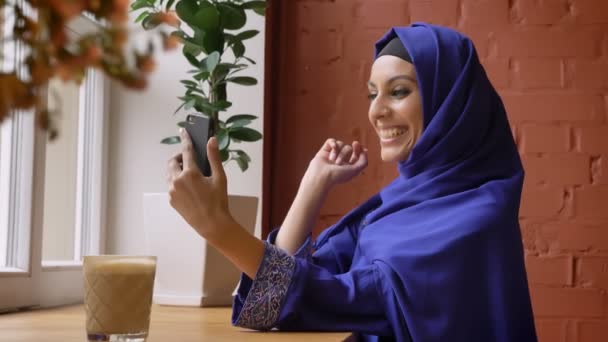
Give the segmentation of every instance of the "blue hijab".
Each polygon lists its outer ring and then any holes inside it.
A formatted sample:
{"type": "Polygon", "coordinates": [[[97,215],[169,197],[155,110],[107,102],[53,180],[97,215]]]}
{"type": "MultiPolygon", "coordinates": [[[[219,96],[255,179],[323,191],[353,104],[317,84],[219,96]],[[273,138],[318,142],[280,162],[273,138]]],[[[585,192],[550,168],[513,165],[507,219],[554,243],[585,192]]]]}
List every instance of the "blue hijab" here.
{"type": "Polygon", "coordinates": [[[317,240],[322,242],[362,216],[367,214],[368,225],[360,231],[359,244],[361,253],[378,265],[381,272],[385,311],[393,329],[400,336],[410,336],[415,341],[536,341],[536,337],[527,281],[518,215],[524,173],[501,99],[489,81],[479,61],[472,43],[467,37],[451,29],[422,23],[415,23],[411,27],[394,27],[376,43],[376,55],[395,37],[399,38],[409,53],[415,67],[423,103],[424,131],[407,159],[398,164],[399,176],[377,194],[342,218],[334,227],[325,231],[317,240]]]}

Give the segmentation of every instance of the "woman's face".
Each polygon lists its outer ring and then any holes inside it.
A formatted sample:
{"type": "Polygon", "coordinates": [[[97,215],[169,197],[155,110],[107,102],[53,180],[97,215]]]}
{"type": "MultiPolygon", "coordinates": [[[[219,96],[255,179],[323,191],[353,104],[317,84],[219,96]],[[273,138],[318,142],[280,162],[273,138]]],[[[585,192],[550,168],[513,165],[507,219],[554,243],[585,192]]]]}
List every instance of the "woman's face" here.
{"type": "Polygon", "coordinates": [[[414,65],[394,56],[386,55],[378,58],[372,66],[370,78],[368,84],[370,103],[368,116],[371,123],[379,137],[381,148],[381,159],[386,162],[397,162],[405,160],[422,134],[424,124],[421,96],[419,90],[414,65]]]}

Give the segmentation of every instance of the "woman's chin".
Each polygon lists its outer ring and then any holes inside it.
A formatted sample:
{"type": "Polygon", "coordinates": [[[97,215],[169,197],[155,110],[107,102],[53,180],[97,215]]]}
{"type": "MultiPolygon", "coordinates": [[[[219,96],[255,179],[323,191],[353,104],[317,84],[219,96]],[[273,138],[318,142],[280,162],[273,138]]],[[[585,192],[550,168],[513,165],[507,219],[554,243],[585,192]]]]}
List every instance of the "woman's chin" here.
{"type": "Polygon", "coordinates": [[[382,149],[381,154],[381,158],[383,162],[391,163],[392,162],[397,163],[406,160],[409,155],[409,150],[391,150],[391,151],[382,149]]]}

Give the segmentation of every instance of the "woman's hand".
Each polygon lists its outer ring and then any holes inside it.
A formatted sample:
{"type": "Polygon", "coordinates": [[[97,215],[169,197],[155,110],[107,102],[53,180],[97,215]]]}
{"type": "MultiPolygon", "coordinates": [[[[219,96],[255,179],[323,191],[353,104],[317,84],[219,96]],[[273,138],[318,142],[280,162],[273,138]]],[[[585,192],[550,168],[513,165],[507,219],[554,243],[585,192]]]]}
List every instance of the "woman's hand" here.
{"type": "Polygon", "coordinates": [[[227,182],[218,148],[216,137],[209,139],[206,149],[212,173],[211,177],[205,177],[199,169],[195,161],[194,150],[189,134],[185,130],[181,129],[182,152],[168,161],[168,176],[170,204],[200,235],[207,239],[222,233],[221,227],[231,220],[231,216],[228,207],[227,182]]]}
{"type": "Polygon", "coordinates": [[[348,145],[336,139],[330,138],[323,145],[319,151],[311,161],[305,176],[314,181],[324,181],[329,188],[337,184],[348,182],[362,171],[367,165],[367,150],[359,142],[354,141],[352,145],[348,145]]]}

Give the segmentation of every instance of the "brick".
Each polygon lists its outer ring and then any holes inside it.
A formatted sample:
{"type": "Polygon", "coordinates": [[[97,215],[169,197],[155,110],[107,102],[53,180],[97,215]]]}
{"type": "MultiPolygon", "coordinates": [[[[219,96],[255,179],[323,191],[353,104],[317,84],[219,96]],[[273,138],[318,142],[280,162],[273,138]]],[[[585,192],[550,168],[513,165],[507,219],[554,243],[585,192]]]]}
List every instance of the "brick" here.
{"type": "Polygon", "coordinates": [[[573,10],[576,20],[581,23],[586,24],[599,24],[608,23],[608,2],[600,0],[578,0],[573,2],[573,10]]]}
{"type": "Polygon", "coordinates": [[[536,286],[530,288],[530,291],[534,313],[536,317],[587,317],[592,318],[599,317],[603,317],[605,310],[605,295],[597,290],[591,289],[569,288],[560,288],[540,287],[536,286]]]}
{"type": "Polygon", "coordinates": [[[564,199],[564,190],[558,187],[552,187],[546,186],[544,187],[530,186],[525,185],[523,190],[519,217],[531,218],[545,218],[558,216],[565,202],[564,199]]]}
{"type": "MultiPolygon", "coordinates": [[[[386,29],[360,29],[359,28],[347,33],[343,42],[343,50],[346,58],[352,59],[353,57],[362,60],[369,61],[373,59],[374,53],[374,44],[386,33],[386,29]]],[[[313,44],[309,47],[315,54],[319,51],[313,44]]]]}
{"type": "Polygon", "coordinates": [[[527,124],[520,127],[520,134],[521,146],[523,153],[554,153],[567,152],[570,148],[570,131],[568,127],[555,125],[541,125],[527,124]]]}
{"type": "Polygon", "coordinates": [[[597,157],[592,158],[591,171],[592,183],[599,185],[608,185],[608,154],[604,154],[597,157]]]}
{"type": "Polygon", "coordinates": [[[506,58],[492,58],[490,59],[485,59],[482,63],[488,77],[496,89],[509,88],[509,60],[506,58]]]}
{"type": "Polygon", "coordinates": [[[407,26],[410,20],[408,4],[406,1],[398,0],[383,0],[365,1],[359,0],[357,3],[355,12],[356,24],[363,26],[361,27],[382,28],[386,30],[393,26],[407,26]]]}
{"type": "Polygon", "coordinates": [[[563,285],[567,286],[572,284],[573,280],[573,258],[570,256],[546,256],[540,257],[531,255],[527,255],[525,259],[528,278],[531,285],[563,285]]]}
{"type": "Polygon", "coordinates": [[[591,186],[588,186],[575,189],[574,196],[574,210],[577,216],[582,218],[597,219],[608,219],[608,185],[595,185],[591,186]]]}
{"type": "Polygon", "coordinates": [[[458,23],[459,15],[459,0],[444,0],[440,1],[418,0],[409,0],[409,8],[412,22],[423,21],[435,24],[454,27],[458,23]]]}
{"type": "Polygon", "coordinates": [[[564,121],[568,122],[603,121],[604,107],[602,96],[587,93],[571,92],[549,92],[535,93],[531,92],[521,93],[503,93],[502,96],[509,118],[513,122],[553,122],[564,121]]]}
{"type": "Polygon", "coordinates": [[[311,29],[311,25],[316,30],[326,29],[324,30],[339,30],[348,25],[352,25],[352,21],[354,10],[354,4],[350,1],[294,1],[296,16],[296,21],[295,26],[297,30],[306,29],[311,29]]]}
{"type": "Polygon", "coordinates": [[[514,61],[514,75],[512,84],[514,88],[519,89],[557,88],[562,87],[562,61],[559,59],[537,58],[522,58],[514,61]]]}
{"type": "Polygon", "coordinates": [[[575,341],[574,339],[571,341],[590,342],[605,342],[608,337],[608,318],[603,320],[581,321],[577,323],[577,335],[575,341]]]}
{"type": "Polygon", "coordinates": [[[577,284],[578,285],[586,287],[599,288],[599,289],[608,290],[608,257],[600,257],[584,256],[580,258],[576,276],[577,284]]]}
{"type": "Polygon", "coordinates": [[[342,34],[340,33],[326,30],[299,30],[296,39],[295,37],[296,60],[298,64],[317,63],[326,63],[332,60],[339,59],[343,55],[342,46],[342,34]],[[323,51],[323,53],[319,53],[319,51],[323,51]]]}
{"type": "Polygon", "coordinates": [[[509,0],[469,0],[462,3],[462,17],[460,21],[464,26],[477,27],[481,26],[486,27],[504,27],[508,25],[509,19],[509,0]]]}
{"type": "Polygon", "coordinates": [[[470,39],[473,43],[477,53],[481,60],[485,58],[489,55],[490,46],[492,39],[493,34],[485,30],[481,30],[474,28],[462,27],[458,30],[470,39]]]}
{"type": "Polygon", "coordinates": [[[528,29],[516,31],[509,31],[503,30],[497,33],[497,50],[498,56],[507,57],[513,56],[518,57],[591,57],[598,55],[600,50],[598,48],[601,37],[598,33],[586,31],[582,29],[576,30],[548,30],[544,28],[528,28],[528,29]]]}
{"type": "Polygon", "coordinates": [[[590,160],[588,155],[572,153],[564,153],[560,154],[552,154],[541,157],[526,155],[522,156],[522,160],[526,174],[527,181],[531,182],[535,184],[542,183],[547,183],[551,185],[585,185],[591,183],[590,160]]]}
{"type": "Polygon", "coordinates": [[[566,336],[568,324],[568,320],[548,319],[536,319],[535,322],[537,332],[538,342],[566,342],[566,336]]]}
{"type": "Polygon", "coordinates": [[[578,222],[554,222],[545,224],[539,229],[541,237],[549,246],[549,250],[560,252],[567,251],[587,251],[591,250],[598,251],[608,251],[608,221],[604,224],[597,223],[595,224],[586,224],[578,222]]]}
{"type": "Polygon", "coordinates": [[[566,74],[566,78],[573,88],[579,89],[591,90],[608,89],[608,76],[608,61],[606,60],[579,59],[567,63],[566,74]]]}
{"type": "Polygon", "coordinates": [[[521,1],[515,1],[512,12],[512,18],[514,22],[527,25],[551,25],[557,23],[569,14],[568,9],[568,0],[553,0],[538,2],[540,1],[519,0],[521,1]]]}
{"type": "Polygon", "coordinates": [[[602,125],[600,126],[596,126],[582,127],[575,129],[575,134],[578,150],[585,153],[593,154],[597,154],[608,153],[608,125],[602,125]]]}
{"type": "Polygon", "coordinates": [[[529,224],[524,220],[520,220],[520,227],[524,249],[526,251],[535,252],[535,243],[537,231],[537,226],[533,224],[529,224]]]}

